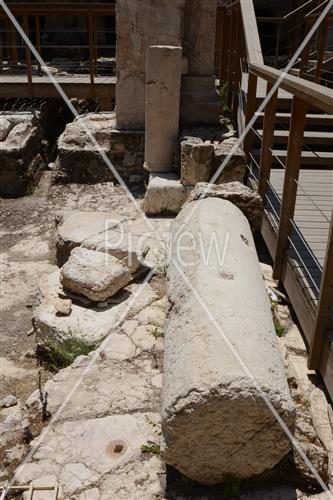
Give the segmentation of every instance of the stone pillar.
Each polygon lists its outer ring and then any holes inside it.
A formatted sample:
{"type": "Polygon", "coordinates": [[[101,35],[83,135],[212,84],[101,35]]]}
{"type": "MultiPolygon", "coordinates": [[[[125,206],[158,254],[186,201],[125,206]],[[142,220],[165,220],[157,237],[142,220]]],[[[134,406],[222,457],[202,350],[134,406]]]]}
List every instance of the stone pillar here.
{"type": "Polygon", "coordinates": [[[210,125],[218,125],[220,103],[218,93],[216,89],[214,71],[215,43],[216,25],[217,5],[216,0],[186,0],[184,32],[184,46],[188,60],[188,74],[183,76],[182,81],[182,98],[181,117],[183,123],[204,123],[210,125]]]}
{"type": "Polygon", "coordinates": [[[176,141],[178,137],[182,59],[182,48],[173,46],[164,46],[158,45],[149,47],[147,51],[146,88],[145,121],[145,168],[151,172],[168,172],[172,171],[174,147],[176,141]]]}
{"type": "Polygon", "coordinates": [[[116,57],[117,71],[116,100],[116,111],[117,129],[143,130],[145,125],[145,94],[146,72],[146,53],[149,46],[157,44],[178,46],[182,46],[182,34],[185,0],[117,0],[116,24],[117,28],[117,53],[116,57]]]}
{"type": "Polygon", "coordinates": [[[164,377],[162,403],[162,424],[164,440],[161,452],[164,460],[190,478],[204,484],[213,484],[222,482],[226,474],[247,478],[273,468],[291,450],[291,443],[265,401],[263,394],[293,433],[294,408],[279,350],[268,297],[263,281],[253,238],[248,221],[238,208],[230,202],[213,198],[190,202],[180,213],[173,224],[171,237],[172,247],[171,259],[168,267],[167,316],[165,331],[164,377]],[[230,343],[251,373],[246,372],[230,348],[230,343]]]}

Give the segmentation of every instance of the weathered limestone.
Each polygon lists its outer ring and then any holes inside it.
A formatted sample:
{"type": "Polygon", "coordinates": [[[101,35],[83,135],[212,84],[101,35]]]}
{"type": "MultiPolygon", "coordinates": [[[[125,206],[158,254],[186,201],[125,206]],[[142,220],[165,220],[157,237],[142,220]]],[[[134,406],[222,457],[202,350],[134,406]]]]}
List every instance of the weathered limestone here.
{"type": "Polygon", "coordinates": [[[55,181],[63,183],[92,183],[114,181],[115,177],[85,131],[87,127],[95,138],[101,149],[107,156],[123,179],[129,180],[132,175],[137,175],[144,180],[145,174],[143,169],[144,151],[144,132],[136,130],[119,130],[116,126],[115,113],[91,113],[67,125],[63,133],[58,140],[58,157],[56,169],[54,175],[55,181]]]}
{"type": "Polygon", "coordinates": [[[39,180],[44,165],[40,154],[42,137],[35,113],[29,112],[3,113],[0,117],[0,196],[7,197],[12,197],[21,196],[27,193],[39,180]]]}
{"type": "Polygon", "coordinates": [[[169,173],[163,174],[151,174],[144,201],[143,207],[146,215],[177,214],[180,210],[187,199],[190,192],[190,188],[183,186],[175,174],[169,173]]]}
{"type": "Polygon", "coordinates": [[[148,47],[147,54],[146,89],[145,122],[145,168],[151,172],[172,172],[174,147],[178,137],[179,123],[180,95],[182,60],[182,51],[181,47],[157,45],[148,47]]]}
{"type": "Polygon", "coordinates": [[[105,253],[80,247],[73,249],[68,260],[61,270],[61,282],[65,290],[68,290],[73,293],[84,296],[96,302],[101,302],[106,300],[114,295],[131,282],[132,278],[130,271],[121,261],[114,257],[105,253]]]}
{"type": "Polygon", "coordinates": [[[248,187],[238,182],[232,182],[218,185],[201,182],[197,184],[189,196],[187,202],[188,203],[198,200],[203,197],[208,198],[217,198],[229,201],[238,207],[248,219],[252,230],[254,232],[260,229],[263,212],[263,205],[260,195],[248,187]]]}
{"type": "Polygon", "coordinates": [[[117,5],[117,76],[116,99],[117,129],[143,130],[145,121],[145,95],[146,73],[146,52],[148,47],[155,44],[181,46],[182,40],[183,13],[185,0],[142,0],[138,3],[131,0],[118,0],[117,5]]]}
{"type": "Polygon", "coordinates": [[[253,239],[248,222],[237,207],[226,201],[214,199],[207,199],[199,202],[195,213],[187,220],[192,207],[188,205],[177,218],[173,230],[172,256],[168,270],[168,295],[169,309],[165,332],[164,382],[162,412],[164,441],[162,455],[166,461],[194,480],[208,484],[220,483],[227,472],[243,479],[258,474],[275,466],[291,448],[289,440],[264,401],[263,394],[274,407],[289,428],[293,429],[294,411],[278,347],[268,299],[261,275],[253,239]],[[244,371],[224,339],[225,335],[253,376],[244,371]],[[216,322],[212,321],[198,301],[198,295],[216,322]],[[209,256],[208,251],[213,238],[217,243],[209,256]],[[179,267],[185,275],[187,283],[179,272],[179,267]],[[225,251],[224,261],[218,261],[225,251]]]}
{"type": "Polygon", "coordinates": [[[214,69],[215,40],[216,18],[217,7],[216,0],[187,0],[185,11],[184,42],[185,53],[188,57],[189,65],[188,74],[183,76],[182,81],[182,95],[181,118],[183,123],[194,123],[217,124],[219,117],[219,110],[220,106],[219,99],[215,84],[214,69]]]}
{"type": "Polygon", "coordinates": [[[57,263],[59,267],[63,266],[68,259],[72,250],[76,247],[80,246],[86,238],[92,238],[105,232],[115,220],[120,220],[114,214],[105,212],[68,211],[57,215],[57,231],[55,240],[57,263]]]}
{"type": "MultiPolygon", "coordinates": [[[[117,301],[111,298],[108,302],[108,307],[101,309],[91,307],[87,308],[73,303],[70,315],[66,316],[59,316],[52,303],[41,294],[41,302],[35,311],[32,322],[36,336],[37,343],[42,346],[47,345],[50,340],[60,344],[70,337],[75,337],[90,343],[101,341],[103,339],[118,326],[119,321],[123,318],[128,310],[128,298],[131,293],[137,293],[138,289],[140,285],[135,284],[131,284],[124,289],[117,301]]],[[[156,300],[156,295],[153,289],[147,284],[144,291],[131,307],[131,314],[135,314],[148,305],[154,300],[156,300]]],[[[59,270],[43,279],[43,289],[49,288],[47,295],[65,295],[61,291],[60,274],[59,270]]]]}
{"type": "Polygon", "coordinates": [[[209,141],[203,142],[200,138],[190,137],[181,142],[181,183],[185,186],[194,186],[199,182],[209,182],[213,174],[214,145],[209,141]]]}
{"type": "Polygon", "coordinates": [[[247,166],[247,159],[245,154],[241,147],[236,145],[240,139],[232,137],[224,140],[224,141],[214,145],[214,151],[215,153],[214,158],[213,169],[214,174],[228,157],[228,161],[216,180],[216,184],[220,184],[228,182],[238,181],[242,183],[244,182],[247,166]]]}

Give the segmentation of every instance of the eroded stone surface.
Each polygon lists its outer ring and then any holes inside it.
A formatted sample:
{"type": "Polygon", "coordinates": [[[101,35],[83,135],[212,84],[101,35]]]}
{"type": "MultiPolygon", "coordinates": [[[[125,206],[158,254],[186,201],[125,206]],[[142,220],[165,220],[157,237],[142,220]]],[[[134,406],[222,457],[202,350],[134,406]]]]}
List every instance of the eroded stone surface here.
{"type": "Polygon", "coordinates": [[[166,173],[161,173],[159,174],[151,174],[149,182],[145,196],[144,205],[143,205],[146,215],[150,215],[177,214],[187,199],[191,189],[181,184],[176,174],[166,173]]]}
{"type": "Polygon", "coordinates": [[[227,201],[211,198],[199,201],[197,209],[187,221],[191,205],[182,210],[173,227],[173,239],[172,256],[168,270],[168,311],[165,334],[164,375],[162,414],[164,442],[162,450],[166,461],[191,478],[206,485],[220,482],[227,473],[246,478],[272,468],[289,452],[291,444],[265,402],[263,393],[292,431],[294,422],[294,409],[278,347],[268,299],[262,279],[254,243],[249,224],[239,209],[227,201]],[[225,257],[221,264],[216,251],[204,259],[201,248],[209,248],[213,235],[216,239],[216,248],[225,249],[225,257]],[[226,335],[245,365],[249,367],[255,379],[246,374],[225,340],[226,335]],[[183,252],[179,253],[178,239],[174,237],[179,229],[183,252]],[[212,318],[221,327],[220,331],[212,324],[212,318]],[[197,299],[198,295],[203,302],[204,308],[197,299]],[[179,269],[186,275],[184,280],[179,269]],[[195,286],[195,294],[191,286],[195,286]]]}
{"type": "Polygon", "coordinates": [[[134,174],[139,175],[140,179],[144,179],[146,175],[143,169],[144,149],[144,131],[121,131],[117,129],[114,113],[93,113],[81,117],[68,125],[58,141],[58,157],[56,170],[54,174],[56,182],[69,183],[95,183],[115,180],[114,174],[102,157],[94,142],[90,138],[86,131],[87,128],[97,141],[101,151],[105,153],[123,179],[127,180],[134,174]]]}
{"type": "Polygon", "coordinates": [[[60,271],[61,282],[65,290],[87,297],[95,302],[99,302],[107,300],[131,282],[132,278],[130,271],[123,263],[123,262],[112,256],[98,251],[91,250],[81,247],[72,250],[69,259],[60,271]]]}
{"type": "Polygon", "coordinates": [[[208,141],[203,142],[200,138],[191,137],[181,142],[181,183],[186,186],[194,186],[199,182],[209,182],[212,176],[213,169],[214,146],[208,141]]]}
{"type": "Polygon", "coordinates": [[[174,147],[178,138],[180,103],[182,51],[182,47],[159,45],[156,45],[148,47],[147,54],[146,94],[145,107],[145,168],[151,172],[172,172],[174,147]]]}
{"type": "Polygon", "coordinates": [[[208,198],[217,198],[229,201],[238,207],[247,218],[253,232],[259,229],[261,224],[263,209],[261,197],[251,189],[238,182],[231,182],[219,185],[204,183],[198,183],[188,197],[187,204],[200,199],[203,197],[208,198]]]}
{"type": "Polygon", "coordinates": [[[27,192],[32,185],[37,183],[40,177],[43,166],[43,162],[40,156],[42,136],[35,114],[26,112],[22,113],[0,113],[0,195],[6,197],[22,196],[27,192]]]}
{"type": "Polygon", "coordinates": [[[225,163],[224,167],[217,179],[215,184],[219,184],[236,181],[243,183],[244,182],[247,166],[247,160],[244,152],[239,145],[239,139],[234,137],[223,140],[224,141],[214,146],[215,151],[213,169],[214,173],[225,163]]]}

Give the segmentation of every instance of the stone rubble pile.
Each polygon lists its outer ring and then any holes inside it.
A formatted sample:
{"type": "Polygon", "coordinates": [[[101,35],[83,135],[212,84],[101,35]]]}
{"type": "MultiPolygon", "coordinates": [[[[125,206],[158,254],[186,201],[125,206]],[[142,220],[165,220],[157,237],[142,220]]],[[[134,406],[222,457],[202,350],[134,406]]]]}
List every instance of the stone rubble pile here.
{"type": "Polygon", "coordinates": [[[201,129],[192,131],[201,135],[184,135],[180,141],[180,155],[178,159],[180,163],[180,175],[175,172],[163,173],[151,173],[143,206],[146,214],[150,216],[162,214],[178,214],[191,192],[198,183],[208,183],[224,161],[228,159],[227,163],[216,180],[216,184],[221,185],[232,182],[244,183],[247,164],[246,155],[237,144],[237,139],[232,137],[224,138],[221,130],[217,133],[217,127],[213,127],[211,132],[202,133],[201,129]]]}
{"type": "Polygon", "coordinates": [[[15,197],[25,195],[38,181],[44,166],[40,154],[41,150],[42,138],[41,130],[38,124],[38,118],[36,114],[31,112],[0,112],[0,196],[5,197],[15,197]]]}
{"type": "MultiPolygon", "coordinates": [[[[158,263],[168,238],[168,220],[155,221],[155,226],[161,235],[160,241],[147,224],[139,220],[122,222],[111,213],[101,212],[86,212],[74,211],[57,215],[57,231],[55,239],[59,269],[48,275],[43,276],[39,284],[39,305],[36,309],[33,318],[33,327],[40,347],[46,346],[49,341],[60,343],[73,336],[91,343],[99,342],[106,337],[114,325],[126,314],[129,298],[142,286],[137,281],[147,273],[149,269],[158,263]]],[[[146,304],[139,298],[132,307],[131,315],[146,304]]],[[[149,287],[144,299],[150,301],[149,287]]]]}

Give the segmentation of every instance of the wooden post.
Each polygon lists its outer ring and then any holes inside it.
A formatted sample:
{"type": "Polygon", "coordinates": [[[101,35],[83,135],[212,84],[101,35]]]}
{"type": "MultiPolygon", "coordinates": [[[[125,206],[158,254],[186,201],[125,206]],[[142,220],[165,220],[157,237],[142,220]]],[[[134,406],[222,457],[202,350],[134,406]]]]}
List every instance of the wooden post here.
{"type": "MultiPolygon", "coordinates": [[[[301,56],[300,73],[300,77],[303,78],[305,77],[305,73],[307,72],[308,68],[310,55],[311,47],[312,40],[310,40],[304,49],[301,56]]],[[[306,35],[310,31],[312,27],[312,23],[310,19],[306,19],[306,35]]]]}
{"type": "Polygon", "coordinates": [[[93,43],[94,39],[93,32],[93,16],[91,12],[89,12],[88,17],[88,24],[89,44],[89,48],[90,70],[90,74],[91,92],[91,96],[92,100],[95,96],[94,73],[94,50],[93,43]]]}
{"type": "Polygon", "coordinates": [[[320,82],[321,72],[322,67],[325,53],[328,28],[329,22],[328,24],[328,19],[324,19],[320,29],[319,42],[318,51],[317,62],[315,78],[315,82],[318,83],[320,82]]]}
{"type": "Polygon", "coordinates": [[[8,53],[10,53],[10,57],[14,67],[15,66],[16,66],[18,62],[18,53],[17,49],[16,30],[14,26],[8,19],[8,22],[6,23],[8,31],[9,48],[8,53]]]}
{"type": "MultiPolygon", "coordinates": [[[[245,127],[246,127],[255,114],[256,108],[257,81],[257,76],[252,73],[249,73],[248,80],[247,100],[246,105],[246,110],[245,127]]],[[[253,131],[250,129],[244,139],[244,150],[247,155],[252,151],[253,139],[253,131]]]]}
{"type": "Polygon", "coordinates": [[[228,66],[229,70],[228,77],[228,105],[230,109],[232,106],[232,100],[234,85],[234,45],[236,37],[235,32],[235,12],[233,8],[230,17],[230,26],[229,49],[229,57],[228,66]]]}
{"type": "Polygon", "coordinates": [[[242,41],[241,34],[241,15],[239,5],[235,13],[237,22],[236,23],[237,28],[236,31],[237,35],[236,36],[236,42],[235,63],[234,84],[234,88],[232,109],[235,123],[237,120],[237,116],[239,100],[239,94],[240,90],[239,88],[239,84],[242,78],[241,65],[241,45],[242,41]]]}
{"type": "Polygon", "coordinates": [[[93,47],[94,59],[94,75],[97,76],[97,61],[98,57],[97,48],[98,44],[97,25],[97,19],[96,14],[93,14],[93,41],[94,49],[93,47]]]}
{"type": "Polygon", "coordinates": [[[322,349],[325,334],[333,328],[333,211],[332,209],[329,235],[323,272],[321,281],[320,294],[317,309],[315,328],[312,341],[310,348],[310,353],[308,365],[310,369],[317,369],[319,368],[322,349]]]}
{"type": "Polygon", "coordinates": [[[283,21],[281,17],[278,22],[277,29],[276,49],[275,54],[275,67],[278,68],[279,64],[279,57],[281,41],[281,37],[282,25],[283,21]]]}
{"type": "MultiPolygon", "coordinates": [[[[262,147],[261,150],[260,164],[258,188],[258,192],[263,199],[264,199],[267,189],[267,181],[269,181],[272,162],[272,149],[274,142],[274,137],[278,96],[278,90],[276,90],[267,104],[265,111],[263,127],[262,147]]],[[[267,94],[273,89],[273,83],[267,83],[267,94]]]]}
{"type": "MultiPolygon", "coordinates": [[[[26,64],[27,68],[28,85],[30,97],[33,97],[32,74],[32,70],[31,55],[30,50],[27,44],[25,43],[26,64]]],[[[26,35],[29,39],[29,32],[28,15],[26,11],[24,11],[23,18],[23,28],[26,35]]]]}
{"type": "MultiPolygon", "coordinates": [[[[41,55],[41,43],[40,24],[40,19],[38,14],[36,15],[35,16],[35,24],[36,48],[39,54],[41,55]]],[[[38,70],[38,74],[42,74],[41,69],[41,67],[38,61],[37,60],[38,70]]]]}
{"type": "Polygon", "coordinates": [[[281,279],[283,268],[285,263],[288,244],[288,239],[291,234],[292,225],[291,221],[294,216],[296,202],[297,188],[297,183],[299,175],[303,145],[303,140],[306,121],[306,116],[308,104],[295,96],[293,100],[290,127],[287,156],[283,191],[276,251],[274,263],[273,278],[277,280],[281,279]]]}

